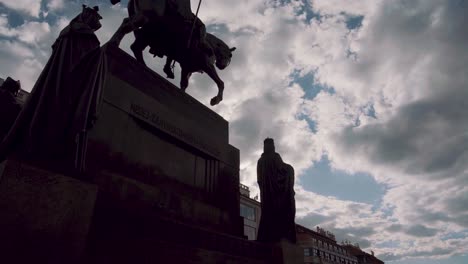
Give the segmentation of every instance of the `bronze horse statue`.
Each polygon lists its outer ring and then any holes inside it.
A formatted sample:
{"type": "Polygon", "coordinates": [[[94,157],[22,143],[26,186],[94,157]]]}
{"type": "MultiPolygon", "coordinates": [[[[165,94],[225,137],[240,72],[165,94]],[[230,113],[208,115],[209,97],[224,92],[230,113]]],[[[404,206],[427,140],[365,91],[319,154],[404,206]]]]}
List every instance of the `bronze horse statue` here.
{"type": "MultiPolygon", "coordinates": [[[[135,35],[135,42],[130,46],[138,62],[145,64],[141,52],[149,45],[151,54],[161,57],[166,55],[167,59],[164,71],[170,79],[174,77],[170,67],[171,60],[176,60],[180,64],[182,69],[180,85],[184,93],[188,86],[189,78],[193,72],[206,72],[218,86],[218,94],[210,100],[210,105],[217,105],[223,98],[224,83],[218,75],[215,66],[222,70],[230,64],[232,53],[236,48],[231,48],[218,38],[211,34],[206,33],[205,25],[191,12],[190,0],[130,0],[128,6],[129,18],[125,19],[110,41],[118,45],[125,34],[133,31],[135,35]]],[[[111,0],[112,5],[121,1],[119,0],[111,0]]]]}

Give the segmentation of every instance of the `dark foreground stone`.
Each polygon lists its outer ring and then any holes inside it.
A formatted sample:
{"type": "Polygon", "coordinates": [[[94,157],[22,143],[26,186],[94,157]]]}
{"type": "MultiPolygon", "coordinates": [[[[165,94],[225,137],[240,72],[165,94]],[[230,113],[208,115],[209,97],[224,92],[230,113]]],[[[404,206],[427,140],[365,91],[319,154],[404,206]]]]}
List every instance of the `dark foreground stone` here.
{"type": "Polygon", "coordinates": [[[105,79],[99,111],[99,117],[93,127],[82,139],[79,159],[83,171],[79,174],[67,170],[53,160],[45,160],[40,157],[28,157],[27,161],[16,156],[6,161],[4,170],[0,177],[0,263],[237,263],[295,263],[289,255],[296,250],[287,245],[269,245],[247,240],[243,235],[243,224],[239,212],[239,151],[229,144],[228,122],[211,110],[133,59],[121,50],[107,47],[106,52],[105,79]]]}

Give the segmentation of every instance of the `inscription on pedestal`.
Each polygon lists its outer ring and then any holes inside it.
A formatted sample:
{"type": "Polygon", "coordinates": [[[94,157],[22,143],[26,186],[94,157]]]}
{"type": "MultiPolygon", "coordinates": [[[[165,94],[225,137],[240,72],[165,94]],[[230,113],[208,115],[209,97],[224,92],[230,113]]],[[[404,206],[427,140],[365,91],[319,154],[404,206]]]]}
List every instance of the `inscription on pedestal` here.
{"type": "Polygon", "coordinates": [[[184,131],[179,127],[167,120],[166,120],[155,112],[152,111],[136,103],[131,103],[130,108],[130,113],[140,118],[161,130],[187,143],[203,150],[216,157],[220,157],[220,151],[212,147],[197,136],[184,131]]]}
{"type": "MultiPolygon", "coordinates": [[[[219,159],[221,158],[221,149],[225,148],[227,142],[223,131],[226,130],[223,124],[217,125],[212,122],[207,123],[201,119],[196,121],[189,118],[189,112],[194,110],[189,108],[176,111],[170,107],[171,102],[162,102],[151,97],[132,87],[127,83],[111,75],[107,81],[112,89],[105,89],[103,98],[105,102],[135,117],[160,130],[195,148],[200,150],[213,157],[219,159]]],[[[200,112],[201,115],[205,113],[200,112]]]]}

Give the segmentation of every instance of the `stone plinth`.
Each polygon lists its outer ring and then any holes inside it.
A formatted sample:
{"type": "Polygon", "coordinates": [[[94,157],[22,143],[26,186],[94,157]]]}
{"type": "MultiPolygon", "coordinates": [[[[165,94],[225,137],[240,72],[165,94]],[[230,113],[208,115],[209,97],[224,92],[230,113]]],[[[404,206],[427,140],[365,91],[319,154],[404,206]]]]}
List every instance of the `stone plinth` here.
{"type": "Polygon", "coordinates": [[[283,239],[279,242],[274,244],[273,247],[273,262],[271,263],[280,264],[300,264],[304,263],[304,261],[303,248],[296,244],[293,244],[288,241],[283,239]]]}
{"type": "Polygon", "coordinates": [[[33,167],[17,161],[8,160],[4,163],[5,167],[0,179],[0,263],[30,263],[34,261],[38,263],[78,263],[84,251],[89,228],[92,218],[97,189],[95,185],[83,182],[79,180],[33,167]]]}
{"type": "Polygon", "coordinates": [[[228,122],[214,112],[147,68],[139,64],[126,53],[116,48],[107,47],[104,68],[105,84],[102,88],[102,102],[99,106],[99,118],[80,145],[80,157],[84,157],[84,175],[73,175],[79,179],[51,172],[63,167],[52,160],[34,162],[43,169],[9,160],[0,179],[0,262],[11,263],[100,263],[205,263],[258,264],[275,263],[291,263],[291,253],[296,251],[287,246],[276,247],[246,240],[243,236],[243,225],[239,207],[239,150],[229,144],[228,122]]]}
{"type": "Polygon", "coordinates": [[[122,50],[115,48],[107,48],[107,68],[105,84],[103,88],[99,119],[88,135],[86,162],[86,171],[94,181],[104,184],[112,182],[102,195],[109,194],[116,202],[127,201],[129,196],[135,195],[133,207],[145,207],[147,203],[160,210],[161,214],[171,215],[177,220],[216,231],[238,236],[242,236],[242,223],[239,214],[239,197],[238,193],[239,175],[239,151],[229,144],[228,122],[213,111],[188,95],[157,74],[137,62],[122,50]],[[140,188],[143,184],[148,187],[140,188]]]}

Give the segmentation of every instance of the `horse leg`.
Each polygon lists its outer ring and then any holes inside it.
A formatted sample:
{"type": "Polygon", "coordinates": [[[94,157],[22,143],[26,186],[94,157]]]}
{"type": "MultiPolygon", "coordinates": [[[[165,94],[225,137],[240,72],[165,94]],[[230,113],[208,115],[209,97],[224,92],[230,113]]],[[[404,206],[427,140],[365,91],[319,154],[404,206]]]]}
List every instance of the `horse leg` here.
{"type": "Polygon", "coordinates": [[[184,91],[184,94],[188,86],[189,80],[190,77],[192,73],[188,71],[182,67],[181,78],[180,85],[183,93],[184,91]]]}
{"type": "Polygon", "coordinates": [[[175,78],[174,73],[172,69],[171,64],[173,60],[171,57],[167,56],[166,61],[166,63],[163,69],[163,70],[166,74],[168,79],[173,79],[175,78]]]}
{"type": "Polygon", "coordinates": [[[126,18],[122,21],[122,23],[114,34],[111,38],[108,43],[112,45],[119,46],[124,36],[129,33],[133,31],[134,31],[148,22],[148,18],[142,14],[138,13],[133,16],[126,18]]]}
{"type": "Polygon", "coordinates": [[[135,36],[135,40],[131,45],[130,47],[136,59],[139,63],[141,63],[146,66],[143,56],[143,51],[149,44],[147,40],[145,38],[144,34],[142,34],[141,29],[138,29],[134,31],[135,36]]]}
{"type": "Polygon", "coordinates": [[[203,69],[209,76],[217,85],[218,89],[218,93],[217,96],[213,97],[210,102],[210,106],[211,104],[212,106],[217,104],[223,100],[224,83],[219,77],[213,64],[209,63],[211,64],[206,63],[204,69],[203,69]]]}

